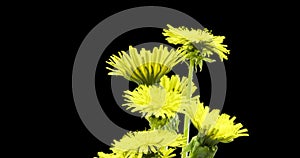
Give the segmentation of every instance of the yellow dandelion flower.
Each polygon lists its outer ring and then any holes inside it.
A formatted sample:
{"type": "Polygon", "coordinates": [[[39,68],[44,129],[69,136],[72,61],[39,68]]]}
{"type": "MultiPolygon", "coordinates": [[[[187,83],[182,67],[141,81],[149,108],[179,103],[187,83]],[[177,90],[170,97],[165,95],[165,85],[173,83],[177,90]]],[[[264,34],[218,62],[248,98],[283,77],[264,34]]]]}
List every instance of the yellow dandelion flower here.
{"type": "Polygon", "coordinates": [[[137,157],[141,158],[144,154],[157,153],[161,152],[162,153],[168,153],[162,148],[171,147],[181,147],[185,145],[185,138],[180,134],[179,134],[165,130],[154,130],[150,131],[145,131],[129,132],[125,135],[118,141],[115,140],[110,149],[115,153],[124,153],[122,154],[128,157],[137,157]]]}
{"type": "Polygon", "coordinates": [[[107,67],[108,70],[110,70],[109,75],[123,76],[125,78],[138,84],[142,84],[151,85],[159,82],[160,78],[169,72],[170,72],[173,67],[180,62],[184,60],[183,54],[173,49],[168,50],[166,46],[161,45],[158,47],[154,47],[152,52],[143,48],[139,51],[135,48],[129,45],[129,55],[124,51],[119,52],[119,56],[115,55],[110,56],[112,57],[106,62],[114,68],[107,67]]]}
{"type": "Polygon", "coordinates": [[[230,54],[230,50],[226,49],[227,45],[223,44],[223,40],[225,39],[225,36],[215,36],[207,29],[206,28],[202,29],[192,29],[194,28],[188,29],[189,28],[183,26],[176,28],[168,24],[168,26],[167,24],[168,29],[163,29],[163,35],[166,36],[166,40],[170,43],[175,44],[179,44],[183,45],[178,50],[183,52],[186,53],[186,58],[195,62],[195,65],[199,65],[200,69],[202,68],[203,62],[203,61],[210,62],[214,62],[215,60],[209,57],[215,53],[219,56],[219,57],[222,62],[224,58],[226,60],[228,59],[226,55],[226,54],[230,54]]]}
{"type": "Polygon", "coordinates": [[[173,118],[176,114],[176,113],[179,109],[181,104],[186,100],[181,94],[169,91],[160,86],[158,86],[152,85],[154,86],[139,85],[135,90],[131,91],[128,90],[123,92],[126,93],[122,96],[125,98],[126,103],[121,106],[128,106],[127,109],[131,109],[132,113],[137,111],[143,114],[143,116],[147,117],[154,116],[157,118],[159,117],[164,118],[173,118]]]}
{"type": "Polygon", "coordinates": [[[224,113],[219,116],[216,122],[208,131],[208,135],[210,135],[210,138],[218,141],[224,143],[232,142],[235,138],[242,136],[249,136],[248,131],[248,130],[244,128],[242,130],[243,125],[240,123],[235,124],[235,121],[236,117],[231,117],[227,114],[224,113]]]}
{"type": "MultiPolygon", "coordinates": [[[[156,86],[159,86],[164,89],[167,93],[176,93],[179,100],[179,95],[181,95],[181,100],[182,98],[181,104],[186,103],[188,102],[188,98],[186,98],[187,94],[187,91],[188,81],[186,77],[182,77],[182,79],[177,75],[172,75],[170,78],[166,75],[161,78],[159,84],[156,86]]],[[[152,129],[162,129],[178,131],[179,119],[177,114],[176,116],[176,112],[178,112],[180,107],[177,106],[180,104],[175,104],[177,105],[172,107],[172,108],[176,107],[176,109],[172,110],[174,112],[170,112],[173,114],[163,114],[167,117],[164,118],[155,116],[156,115],[150,115],[150,114],[145,117],[148,121],[151,128],[152,129]]],[[[192,92],[194,92],[197,88],[194,84],[193,82],[192,84],[192,92]]],[[[196,96],[192,98],[199,98],[199,96],[196,96]]],[[[141,99],[143,102],[147,99],[143,98],[145,99],[141,99]]],[[[163,103],[161,99],[159,104],[163,103]]],[[[170,99],[172,98],[168,98],[166,99],[170,99]]],[[[159,96],[162,97],[163,95],[159,96]]]]}
{"type": "Polygon", "coordinates": [[[247,131],[249,130],[245,129],[246,128],[242,129],[243,125],[240,123],[235,124],[234,120],[237,118],[235,117],[230,118],[230,116],[226,114],[221,114],[220,116],[220,110],[216,109],[210,110],[208,106],[205,106],[199,101],[195,103],[190,105],[186,105],[182,108],[184,113],[188,115],[191,120],[193,124],[198,130],[200,135],[203,136],[208,139],[207,141],[213,144],[215,144],[219,142],[227,143],[232,141],[236,138],[242,136],[248,136],[247,131]]]}

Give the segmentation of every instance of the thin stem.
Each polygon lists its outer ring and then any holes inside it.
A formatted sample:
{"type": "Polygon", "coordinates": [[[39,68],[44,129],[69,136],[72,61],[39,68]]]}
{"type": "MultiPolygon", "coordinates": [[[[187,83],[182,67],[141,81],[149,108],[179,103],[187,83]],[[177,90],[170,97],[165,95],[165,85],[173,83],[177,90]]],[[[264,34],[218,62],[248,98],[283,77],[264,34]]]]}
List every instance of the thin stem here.
{"type": "MultiPolygon", "coordinates": [[[[191,101],[192,89],[192,82],[194,67],[194,61],[192,60],[190,60],[188,76],[188,80],[187,93],[187,97],[189,100],[189,105],[191,101]]],[[[188,138],[187,139],[187,145],[189,142],[189,138],[190,124],[190,120],[187,115],[185,115],[184,122],[184,137],[188,138]]],[[[188,152],[187,151],[184,155],[184,153],[182,154],[182,158],[186,158],[188,156],[188,152]]]]}

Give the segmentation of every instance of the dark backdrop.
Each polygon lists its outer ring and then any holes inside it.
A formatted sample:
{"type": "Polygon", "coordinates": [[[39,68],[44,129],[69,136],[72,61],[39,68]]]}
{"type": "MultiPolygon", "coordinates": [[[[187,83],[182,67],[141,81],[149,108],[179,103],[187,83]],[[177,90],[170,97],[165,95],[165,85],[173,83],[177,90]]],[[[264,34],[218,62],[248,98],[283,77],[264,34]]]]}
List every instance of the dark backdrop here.
{"type": "MultiPolygon", "coordinates": [[[[105,3],[81,3],[83,2],[64,4],[56,3],[39,5],[23,18],[24,29],[27,37],[33,36],[30,32],[38,32],[34,36],[36,42],[30,43],[38,52],[32,67],[36,76],[33,82],[38,83],[35,100],[38,106],[35,108],[37,116],[29,120],[37,123],[33,125],[37,130],[30,131],[31,135],[26,142],[30,142],[33,138],[37,138],[37,142],[26,151],[41,156],[80,158],[91,158],[96,155],[98,151],[108,152],[109,147],[98,140],[89,132],[82,122],[76,110],[72,93],[72,70],[76,54],[81,43],[90,30],[106,18],[120,11],[134,7],[151,5],[169,7],[185,13],[197,20],[205,27],[213,31],[213,34],[226,36],[225,43],[231,51],[229,58],[225,63],[227,78],[227,90],[225,104],[221,111],[237,117],[237,122],[241,122],[249,131],[250,136],[238,138],[233,142],[228,144],[219,144],[219,149],[215,158],[228,157],[234,158],[247,157],[263,157],[271,152],[265,148],[273,144],[273,151],[280,151],[281,145],[272,142],[281,138],[283,130],[279,130],[277,116],[273,116],[274,113],[279,115],[286,112],[279,109],[276,105],[282,103],[283,94],[276,92],[283,87],[278,80],[278,76],[284,76],[289,73],[278,66],[278,57],[282,54],[278,50],[281,43],[277,41],[273,30],[284,29],[283,21],[272,11],[277,10],[267,5],[263,5],[259,3],[222,3],[212,2],[208,4],[201,1],[185,1],[175,2],[166,0],[154,1],[143,1],[131,0],[122,4],[110,1],[105,3]],[[40,118],[46,118],[42,122],[40,118]],[[29,22],[26,18],[33,20],[29,22]],[[271,111],[278,110],[276,113],[271,111]],[[269,42],[273,40],[278,42],[269,42]]],[[[95,76],[96,87],[99,98],[107,97],[105,104],[104,111],[115,123],[133,130],[142,129],[147,125],[145,121],[129,115],[117,108],[111,100],[109,89],[108,81],[107,70],[102,70],[100,65],[105,66],[103,57],[99,62],[95,76]]],[[[102,53],[107,57],[111,54],[128,47],[128,44],[139,44],[145,42],[153,41],[166,43],[161,35],[161,30],[152,28],[145,28],[131,31],[120,36],[102,53]]],[[[201,79],[200,83],[202,100],[208,104],[210,97],[210,82],[207,68],[204,64],[203,72],[197,74],[201,79]]]]}

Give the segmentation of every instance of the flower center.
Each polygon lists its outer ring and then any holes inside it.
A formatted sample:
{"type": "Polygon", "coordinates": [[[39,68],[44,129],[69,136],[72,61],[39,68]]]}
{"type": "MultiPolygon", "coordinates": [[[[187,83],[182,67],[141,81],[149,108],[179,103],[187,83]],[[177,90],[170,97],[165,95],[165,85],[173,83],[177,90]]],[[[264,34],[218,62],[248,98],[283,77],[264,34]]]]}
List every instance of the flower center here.
{"type": "Polygon", "coordinates": [[[149,105],[155,108],[156,109],[160,109],[164,104],[165,106],[166,100],[166,95],[167,93],[165,89],[159,87],[153,86],[150,90],[149,92],[150,96],[150,101],[149,105]]]}
{"type": "Polygon", "coordinates": [[[145,63],[145,64],[138,66],[133,72],[130,77],[130,80],[132,80],[138,83],[139,84],[152,85],[159,82],[160,78],[170,71],[171,70],[168,66],[160,64],[161,63],[145,63]]]}

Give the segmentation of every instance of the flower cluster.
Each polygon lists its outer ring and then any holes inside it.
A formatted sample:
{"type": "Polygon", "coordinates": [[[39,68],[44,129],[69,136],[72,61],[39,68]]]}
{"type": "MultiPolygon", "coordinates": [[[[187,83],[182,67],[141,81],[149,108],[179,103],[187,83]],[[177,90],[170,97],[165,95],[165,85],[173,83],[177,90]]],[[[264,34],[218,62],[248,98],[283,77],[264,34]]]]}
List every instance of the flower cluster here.
{"type": "Polygon", "coordinates": [[[120,140],[114,140],[110,149],[112,153],[97,152],[100,158],[149,158],[170,158],[176,156],[175,152],[176,148],[182,148],[183,152],[181,154],[184,158],[187,152],[190,158],[213,158],[216,152],[218,143],[228,143],[241,136],[248,136],[248,130],[244,128],[241,123],[235,123],[236,117],[232,117],[225,113],[221,114],[219,109],[211,109],[200,101],[200,95],[193,95],[197,89],[190,76],[194,69],[193,65],[189,70],[189,76],[170,75],[168,74],[172,69],[176,65],[187,60],[194,65],[202,68],[203,61],[210,62],[216,61],[210,55],[217,54],[222,62],[226,58],[230,51],[226,49],[226,45],[222,44],[224,36],[214,36],[211,32],[206,29],[189,29],[184,26],[176,28],[167,24],[168,29],[164,29],[162,33],[170,44],[181,45],[176,49],[168,49],[165,45],[160,45],[150,50],[143,49],[139,50],[129,45],[128,53],[122,50],[118,55],[112,55],[107,62],[111,67],[106,67],[110,71],[108,75],[122,76],[128,80],[137,83],[137,87],[132,91],[126,90],[123,95],[125,103],[121,105],[134,112],[139,112],[149,122],[150,128],[144,131],[127,132],[120,140]],[[195,128],[199,131],[188,143],[189,138],[184,134],[178,133],[179,113],[183,114],[186,118],[190,119],[195,128]]]}

